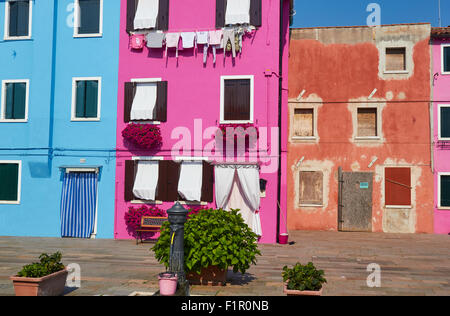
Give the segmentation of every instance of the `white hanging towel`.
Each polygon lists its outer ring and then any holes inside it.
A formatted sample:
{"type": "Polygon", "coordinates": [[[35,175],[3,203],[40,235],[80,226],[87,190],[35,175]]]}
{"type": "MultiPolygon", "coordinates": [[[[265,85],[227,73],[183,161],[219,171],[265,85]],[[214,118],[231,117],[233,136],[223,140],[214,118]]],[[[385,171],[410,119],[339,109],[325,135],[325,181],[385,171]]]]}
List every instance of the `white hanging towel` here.
{"type": "Polygon", "coordinates": [[[196,37],[196,33],[194,32],[182,32],[181,35],[182,41],[182,45],[183,49],[187,49],[194,48],[195,44],[196,37]]]}
{"type": "Polygon", "coordinates": [[[131,112],[130,116],[131,120],[153,120],[153,112],[156,105],[157,95],[157,83],[138,83],[136,86],[136,93],[132,105],[131,112]]]}
{"type": "Polygon", "coordinates": [[[157,186],[159,175],[159,161],[139,161],[137,165],[137,172],[133,189],[133,194],[138,198],[144,200],[154,201],[155,199],[157,186]]]}
{"type": "Polygon", "coordinates": [[[225,209],[227,203],[230,196],[233,183],[234,177],[236,170],[235,168],[226,167],[222,166],[215,166],[215,194],[216,204],[217,208],[225,209]]]}
{"type": "Polygon", "coordinates": [[[178,192],[185,201],[201,201],[203,178],[203,162],[198,162],[182,161],[181,167],[178,188],[178,192]]]}
{"type": "Polygon", "coordinates": [[[137,31],[137,29],[146,29],[155,28],[158,16],[159,10],[159,0],[138,0],[138,3],[134,21],[134,27],[137,31]]]}
{"type": "Polygon", "coordinates": [[[226,13],[225,20],[225,25],[244,24],[250,24],[250,0],[228,0],[227,3],[226,13]]]}

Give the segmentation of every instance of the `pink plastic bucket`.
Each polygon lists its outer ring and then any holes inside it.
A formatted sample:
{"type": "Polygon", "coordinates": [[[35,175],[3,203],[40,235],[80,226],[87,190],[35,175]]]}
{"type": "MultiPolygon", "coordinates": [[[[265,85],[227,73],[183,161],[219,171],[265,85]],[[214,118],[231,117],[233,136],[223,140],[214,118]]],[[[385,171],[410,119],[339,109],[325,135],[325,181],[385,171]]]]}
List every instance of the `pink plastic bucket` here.
{"type": "Polygon", "coordinates": [[[171,296],[175,294],[177,289],[177,280],[178,280],[177,276],[169,273],[161,273],[158,278],[159,279],[160,295],[165,296],[171,296]]]}
{"type": "Polygon", "coordinates": [[[279,244],[284,244],[282,245],[288,244],[288,234],[286,233],[282,233],[284,234],[280,234],[279,237],[279,244]]]}

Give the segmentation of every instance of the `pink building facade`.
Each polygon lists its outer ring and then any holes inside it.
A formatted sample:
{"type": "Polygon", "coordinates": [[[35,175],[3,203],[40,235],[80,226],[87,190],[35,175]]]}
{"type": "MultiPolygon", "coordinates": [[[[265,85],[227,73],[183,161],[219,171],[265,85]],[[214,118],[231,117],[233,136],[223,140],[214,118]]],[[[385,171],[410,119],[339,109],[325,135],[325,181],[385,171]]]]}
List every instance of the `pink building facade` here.
{"type": "Polygon", "coordinates": [[[272,0],[248,1],[249,17],[245,13],[248,7],[232,0],[159,0],[158,10],[142,7],[137,0],[122,0],[121,9],[116,176],[115,239],[132,239],[134,234],[123,218],[130,207],[154,206],[167,211],[175,201],[183,201],[187,208],[230,207],[233,201],[247,209],[243,216],[260,236],[260,243],[275,243],[280,233],[286,232],[285,195],[285,145],[279,146],[284,135],[278,134],[286,116],[279,112],[287,106],[287,66],[289,35],[289,18],[292,2],[288,0],[272,0]],[[162,145],[151,149],[144,149],[123,138],[122,133],[131,123],[161,130],[162,145]],[[218,128],[242,126],[247,131],[257,130],[257,137],[251,134],[242,153],[237,149],[221,149],[216,140],[218,128]],[[225,47],[215,46],[214,36],[231,34],[234,41],[226,41],[225,47]],[[145,36],[146,44],[143,48],[133,49],[139,42],[145,36]],[[206,58],[203,42],[208,36],[209,45],[206,58]],[[198,43],[192,42],[194,34],[198,43]],[[158,42],[164,37],[163,46],[158,42]],[[178,32],[182,37],[178,41],[178,32]],[[227,169],[237,170],[231,173],[227,169]]]}
{"type": "Polygon", "coordinates": [[[432,28],[432,35],[433,77],[432,79],[433,89],[434,126],[433,130],[434,144],[435,201],[435,210],[434,223],[435,233],[440,234],[450,234],[450,28],[432,28]]]}

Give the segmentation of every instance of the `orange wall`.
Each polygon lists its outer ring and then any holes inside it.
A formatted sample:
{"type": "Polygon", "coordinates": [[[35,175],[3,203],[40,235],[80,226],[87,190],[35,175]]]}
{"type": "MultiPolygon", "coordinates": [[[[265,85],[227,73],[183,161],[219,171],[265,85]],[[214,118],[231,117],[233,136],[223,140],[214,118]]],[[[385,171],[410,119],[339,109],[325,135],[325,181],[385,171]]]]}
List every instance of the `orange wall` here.
{"type": "Polygon", "coordinates": [[[382,80],[379,76],[379,50],[374,42],[350,44],[332,44],[326,45],[318,41],[306,39],[298,40],[292,39],[290,46],[289,77],[289,98],[294,101],[302,90],[306,90],[302,100],[323,100],[317,111],[318,119],[317,130],[319,139],[318,143],[304,143],[288,140],[288,190],[287,194],[288,206],[288,228],[292,230],[337,230],[338,188],[337,174],[339,165],[346,171],[375,171],[373,191],[372,230],[376,232],[391,231],[382,227],[396,227],[399,220],[396,216],[382,219],[390,210],[384,209],[384,166],[410,166],[414,167],[412,183],[414,188],[413,209],[408,216],[415,216],[412,232],[425,233],[433,233],[433,176],[431,171],[429,102],[412,103],[407,101],[423,101],[430,100],[430,57],[429,38],[418,42],[413,49],[414,70],[409,79],[382,80]],[[373,98],[382,103],[393,95],[392,101],[400,103],[387,102],[382,111],[382,128],[383,140],[374,144],[366,143],[355,144],[353,140],[354,126],[349,100],[367,99],[375,87],[378,90],[373,98]],[[324,174],[324,194],[325,206],[316,208],[300,207],[297,202],[296,183],[298,177],[296,165],[308,167],[329,166],[331,171],[328,175],[324,174]],[[375,156],[379,159],[369,169],[369,165],[375,156]],[[391,222],[383,226],[383,220],[391,222]],[[304,156],[303,163],[298,161],[304,156]]]}

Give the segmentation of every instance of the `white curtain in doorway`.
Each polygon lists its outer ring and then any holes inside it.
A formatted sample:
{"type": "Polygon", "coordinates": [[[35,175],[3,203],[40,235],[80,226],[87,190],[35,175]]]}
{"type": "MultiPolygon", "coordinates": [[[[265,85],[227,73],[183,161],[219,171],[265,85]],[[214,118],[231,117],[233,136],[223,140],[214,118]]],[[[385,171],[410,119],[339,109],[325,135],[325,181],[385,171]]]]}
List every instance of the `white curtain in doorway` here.
{"type": "Polygon", "coordinates": [[[234,177],[236,171],[235,168],[231,168],[220,166],[215,166],[215,189],[216,203],[217,207],[225,209],[228,200],[230,196],[233,183],[234,177]]]}

